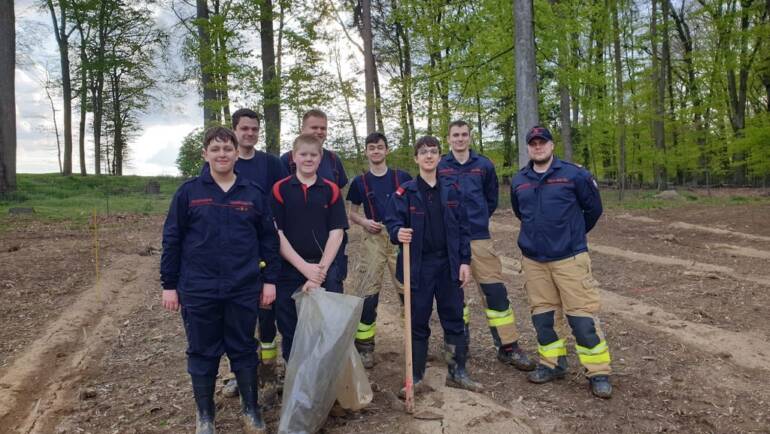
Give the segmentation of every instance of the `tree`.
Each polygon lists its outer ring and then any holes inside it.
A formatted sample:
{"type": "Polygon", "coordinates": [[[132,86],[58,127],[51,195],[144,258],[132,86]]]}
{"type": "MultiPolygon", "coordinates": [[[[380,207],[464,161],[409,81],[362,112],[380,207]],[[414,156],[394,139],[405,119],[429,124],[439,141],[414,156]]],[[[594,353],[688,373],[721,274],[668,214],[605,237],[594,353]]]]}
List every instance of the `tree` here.
{"type": "Polygon", "coordinates": [[[197,176],[200,172],[204,162],[202,154],[204,130],[203,128],[196,128],[185,136],[183,140],[176,160],[176,164],[182,176],[187,177],[197,176]]]}
{"type": "Polygon", "coordinates": [[[277,72],[273,26],[273,7],[272,0],[259,0],[260,14],[260,35],[262,54],[262,79],[266,145],[267,152],[277,155],[280,151],[280,134],[281,112],[280,95],[281,83],[280,76],[277,72]]]}
{"type": "Polygon", "coordinates": [[[365,101],[367,129],[367,134],[374,132],[376,127],[375,112],[374,79],[375,71],[373,48],[371,17],[371,0],[361,0],[361,9],[362,13],[361,22],[361,35],[363,40],[364,46],[365,84],[365,101]]]}
{"type": "Polygon", "coordinates": [[[64,153],[63,174],[68,176],[72,174],[72,92],[72,87],[70,73],[69,44],[69,37],[75,29],[74,27],[68,28],[67,24],[70,11],[69,1],[65,0],[59,0],[57,3],[52,0],[46,0],[46,5],[50,11],[56,41],[58,46],[61,68],[62,95],[64,111],[63,115],[64,127],[64,153]],[[57,5],[59,10],[58,15],[56,9],[57,5]]]}
{"type": "Polygon", "coordinates": [[[16,190],[16,145],[15,88],[14,84],[15,70],[15,17],[13,0],[0,0],[0,74],[3,78],[0,82],[0,195],[16,190]]]}
{"type": "Polygon", "coordinates": [[[526,165],[529,159],[527,150],[526,135],[531,128],[539,123],[537,87],[537,74],[535,60],[534,33],[533,24],[533,10],[531,0],[514,0],[514,14],[516,22],[515,31],[516,67],[516,104],[519,151],[518,163],[520,167],[526,165]]]}

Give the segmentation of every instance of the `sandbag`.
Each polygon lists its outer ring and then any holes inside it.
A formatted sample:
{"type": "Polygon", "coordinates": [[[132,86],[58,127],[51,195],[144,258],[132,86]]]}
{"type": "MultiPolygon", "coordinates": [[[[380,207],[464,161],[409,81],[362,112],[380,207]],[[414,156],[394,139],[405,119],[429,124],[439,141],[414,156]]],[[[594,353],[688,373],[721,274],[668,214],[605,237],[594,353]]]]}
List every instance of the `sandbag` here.
{"type": "Polygon", "coordinates": [[[340,377],[345,367],[346,358],[350,357],[349,350],[352,346],[363,305],[362,298],[347,295],[327,292],[320,287],[307,293],[300,291],[293,295],[297,305],[298,317],[291,353],[287,366],[284,384],[281,415],[278,429],[279,433],[294,434],[314,433],[321,429],[335,400],[340,377]]]}

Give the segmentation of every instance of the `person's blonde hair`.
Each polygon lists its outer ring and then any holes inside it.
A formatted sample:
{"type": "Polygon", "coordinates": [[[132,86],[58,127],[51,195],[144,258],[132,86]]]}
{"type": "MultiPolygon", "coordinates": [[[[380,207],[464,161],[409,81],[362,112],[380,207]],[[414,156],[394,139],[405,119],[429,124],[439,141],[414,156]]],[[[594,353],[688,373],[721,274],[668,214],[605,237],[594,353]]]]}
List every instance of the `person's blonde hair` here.
{"type": "Polygon", "coordinates": [[[323,145],[322,141],[312,134],[301,134],[295,138],[292,149],[295,151],[299,148],[300,145],[311,145],[316,146],[319,152],[321,152],[323,145]]]}

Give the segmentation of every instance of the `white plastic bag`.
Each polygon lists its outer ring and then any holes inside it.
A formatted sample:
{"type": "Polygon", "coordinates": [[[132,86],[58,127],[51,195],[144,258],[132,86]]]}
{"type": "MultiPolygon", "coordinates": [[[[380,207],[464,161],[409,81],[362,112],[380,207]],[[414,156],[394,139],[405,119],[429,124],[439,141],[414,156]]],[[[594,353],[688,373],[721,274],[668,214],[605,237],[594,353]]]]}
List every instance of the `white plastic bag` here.
{"type": "Polygon", "coordinates": [[[286,371],[283,393],[281,416],[278,429],[279,433],[294,434],[314,433],[321,429],[337,396],[338,381],[343,372],[354,338],[364,301],[359,297],[327,292],[321,288],[305,293],[300,291],[293,296],[297,305],[298,319],[291,352],[286,371]]]}
{"type": "Polygon", "coordinates": [[[359,354],[354,345],[350,345],[348,355],[345,361],[345,366],[338,382],[337,391],[337,400],[342,408],[349,410],[356,411],[362,409],[372,401],[373,397],[373,392],[359,354]]]}

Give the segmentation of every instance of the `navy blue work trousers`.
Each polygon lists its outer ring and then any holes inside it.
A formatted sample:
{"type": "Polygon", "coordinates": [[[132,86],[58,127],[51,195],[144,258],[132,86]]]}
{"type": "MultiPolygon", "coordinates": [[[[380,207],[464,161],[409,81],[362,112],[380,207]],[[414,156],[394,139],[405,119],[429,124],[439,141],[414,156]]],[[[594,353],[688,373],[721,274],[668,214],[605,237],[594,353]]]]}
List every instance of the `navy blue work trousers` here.
{"type": "Polygon", "coordinates": [[[465,330],[463,319],[464,293],[458,282],[451,278],[449,258],[445,256],[441,257],[423,253],[420,268],[419,285],[411,290],[411,301],[412,335],[413,341],[428,341],[431,333],[429,324],[433,309],[433,301],[435,297],[438,316],[444,332],[445,342],[455,345],[463,343],[465,330]]]}
{"type": "Polygon", "coordinates": [[[221,356],[226,353],[233,372],[258,366],[257,346],[254,336],[258,316],[260,292],[255,290],[220,296],[212,296],[213,291],[205,293],[196,292],[192,293],[179,291],[181,313],[188,342],[187,355],[188,371],[191,375],[202,376],[216,376],[221,356]]]}
{"type": "MultiPolygon", "coordinates": [[[[282,356],[288,362],[298,319],[295,302],[292,296],[295,292],[300,291],[307,280],[296,268],[284,264],[279,278],[277,284],[277,291],[276,300],[273,306],[275,313],[278,330],[281,334],[282,338],[281,342],[282,356]]],[[[338,293],[343,293],[343,283],[341,278],[335,261],[327,272],[327,280],[321,285],[326,291],[338,293]]]]}

